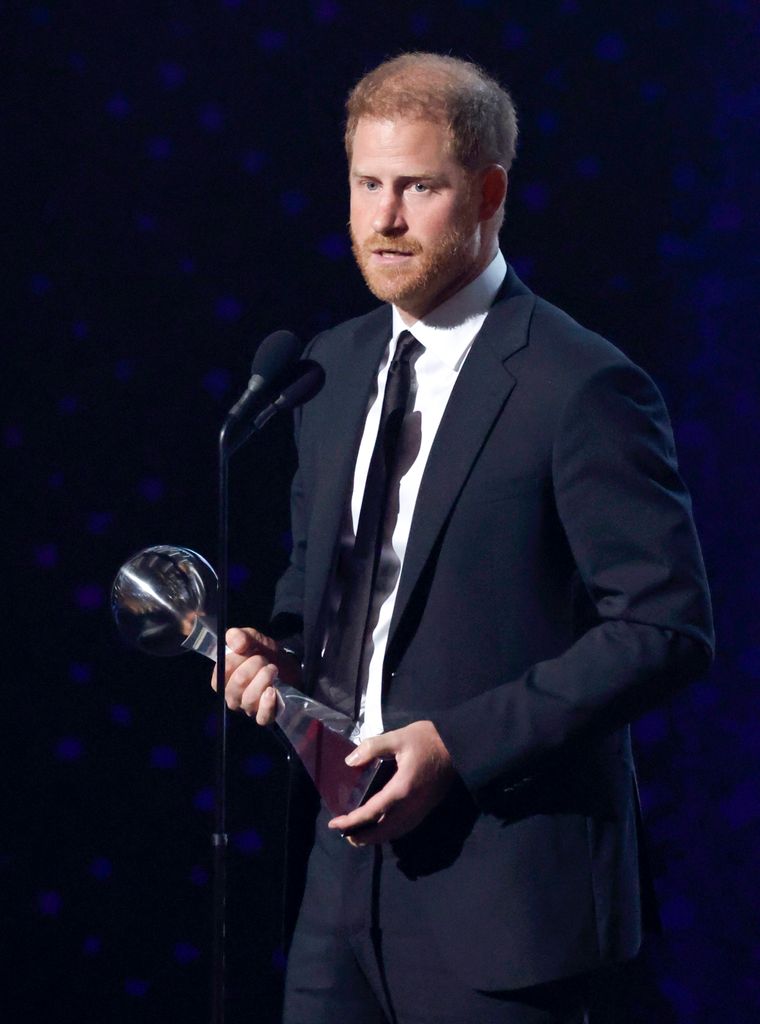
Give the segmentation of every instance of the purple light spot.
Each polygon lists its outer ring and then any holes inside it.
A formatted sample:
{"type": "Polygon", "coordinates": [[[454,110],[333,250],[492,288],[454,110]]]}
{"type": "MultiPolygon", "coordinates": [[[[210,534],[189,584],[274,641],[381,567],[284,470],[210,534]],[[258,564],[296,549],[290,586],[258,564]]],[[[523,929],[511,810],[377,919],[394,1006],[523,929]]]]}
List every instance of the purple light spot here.
{"type": "Polygon", "coordinates": [[[238,321],[243,311],[243,306],[241,302],[233,296],[222,296],[217,299],[215,306],[215,315],[217,319],[223,322],[232,323],[238,321]]]}
{"type": "Polygon", "coordinates": [[[62,737],[55,745],[54,752],[57,759],[63,761],[70,762],[81,759],[83,753],[83,744],[77,737],[62,737]]]}
{"type": "Polygon", "coordinates": [[[740,652],[738,659],[739,670],[754,680],[760,680],[760,646],[752,646],[740,652]]]}
{"type": "Polygon", "coordinates": [[[666,785],[654,783],[646,784],[639,784],[639,790],[641,805],[645,812],[654,810],[668,803],[670,796],[670,791],[666,785]]]}
{"type": "Polygon", "coordinates": [[[50,476],[48,482],[49,486],[53,489],[58,489],[63,486],[65,478],[62,470],[55,470],[50,476]]]}
{"type": "Polygon", "coordinates": [[[710,219],[710,226],[714,229],[720,231],[736,231],[741,229],[744,223],[744,216],[742,208],[739,204],[726,201],[722,201],[715,204],[711,210],[710,219]]]}
{"type": "Polygon", "coordinates": [[[209,878],[208,871],[200,865],[194,865],[191,869],[188,876],[191,883],[197,886],[203,886],[207,884],[209,878]]]}
{"type": "Polygon", "coordinates": [[[21,446],[23,441],[23,434],[20,426],[12,425],[5,428],[4,435],[4,443],[6,448],[16,448],[21,446]]]}
{"type": "Polygon", "coordinates": [[[613,290],[622,293],[629,292],[632,287],[631,277],[623,273],[616,273],[609,278],[608,281],[609,287],[613,290]]]}
{"type": "Polygon", "coordinates": [[[122,726],[128,726],[132,724],[133,717],[131,709],[124,705],[120,704],[112,705],[111,712],[111,719],[113,723],[122,726]]]}
{"type": "Polygon", "coordinates": [[[303,212],[307,205],[307,198],[301,191],[285,191],[280,197],[280,202],[285,213],[291,216],[298,216],[303,212]]]}
{"type": "Polygon", "coordinates": [[[534,260],[529,257],[523,257],[517,256],[511,260],[512,266],[519,277],[529,281],[534,272],[535,266],[534,260]]]}
{"type": "Polygon", "coordinates": [[[140,211],[136,216],[136,225],[138,230],[142,233],[148,233],[154,231],[156,227],[156,219],[151,215],[140,211]]]}
{"type": "Polygon", "coordinates": [[[595,178],[599,176],[601,169],[600,159],[594,155],[588,155],[577,160],[575,166],[576,171],[579,176],[586,178],[595,178]]]}
{"type": "Polygon", "coordinates": [[[318,243],[317,249],[320,254],[332,260],[339,260],[345,258],[349,252],[349,244],[346,236],[341,233],[331,233],[321,238],[318,243]]]}
{"type": "MultiPolygon", "coordinates": [[[[718,687],[708,682],[700,682],[691,686],[689,691],[690,703],[695,710],[704,711],[710,711],[716,708],[719,704],[721,700],[721,692],[718,687]]],[[[760,670],[760,660],[759,658],[758,669],[760,670]]],[[[760,672],[759,670],[758,675],[760,678],[760,672]]]]}
{"type": "Polygon", "coordinates": [[[62,397],[58,401],[58,409],[61,414],[70,415],[76,412],[78,405],[78,401],[75,395],[67,395],[62,397]]]}
{"type": "Polygon", "coordinates": [[[523,202],[530,210],[537,211],[541,211],[545,209],[548,203],[549,195],[547,187],[541,183],[536,182],[526,184],[522,190],[521,197],[523,202]]]}
{"type": "Polygon", "coordinates": [[[160,745],[153,748],[151,752],[151,764],[157,768],[167,770],[172,770],[176,768],[178,763],[178,756],[176,750],[170,746],[160,745]]]}
{"type": "Polygon", "coordinates": [[[226,369],[220,368],[216,368],[209,371],[204,377],[202,383],[203,389],[217,399],[222,398],[228,391],[230,387],[230,372],[226,369]]]}
{"type": "Polygon", "coordinates": [[[338,14],[340,9],[336,0],[318,0],[314,5],[314,15],[317,22],[325,24],[334,21],[338,14]]]}
{"type": "Polygon", "coordinates": [[[214,809],[215,801],[215,796],[213,787],[209,786],[205,786],[198,790],[194,798],[193,803],[196,809],[202,812],[210,812],[214,809]]]}
{"type": "Polygon", "coordinates": [[[90,935],[86,937],[83,943],[82,951],[87,956],[94,956],[101,952],[102,942],[99,936],[90,935]]]}
{"type": "Polygon", "coordinates": [[[760,818],[760,793],[755,778],[748,778],[743,780],[738,784],[728,798],[721,803],[721,809],[724,816],[733,828],[740,828],[760,818]]]}
{"type": "Polygon", "coordinates": [[[165,490],[164,481],[159,478],[149,477],[139,481],[138,486],[139,492],[144,499],[151,503],[157,502],[163,497],[165,490]]]}
{"type": "Polygon", "coordinates": [[[693,903],[685,897],[677,895],[664,902],[661,908],[663,923],[668,929],[679,930],[689,929],[694,923],[696,915],[693,903]]]}
{"type": "Polygon", "coordinates": [[[237,590],[249,580],[251,575],[249,568],[242,564],[234,564],[229,566],[228,575],[228,581],[229,585],[233,590],[237,590]]]}
{"type": "Polygon", "coordinates": [[[45,543],[34,546],[34,560],[37,566],[48,569],[55,567],[58,561],[58,552],[57,545],[53,543],[45,543]]]}
{"type": "Polygon", "coordinates": [[[174,948],[174,957],[177,962],[181,964],[187,964],[191,963],[199,958],[200,952],[195,946],[188,942],[178,942],[174,948]]]}
{"type": "Polygon", "coordinates": [[[116,362],[114,370],[114,375],[116,379],[122,382],[126,382],[134,376],[135,369],[133,360],[126,358],[122,358],[116,362]]]}
{"type": "Polygon", "coordinates": [[[556,133],[559,121],[557,114],[553,111],[547,110],[540,113],[537,118],[537,124],[540,132],[545,135],[550,135],[556,133]]]}
{"type": "Polygon", "coordinates": [[[108,529],[112,524],[113,520],[113,512],[96,512],[88,515],[87,520],[87,530],[94,535],[102,535],[106,533],[108,529]]]}
{"type": "Polygon", "coordinates": [[[165,137],[156,137],[148,141],[147,148],[148,155],[151,159],[158,160],[162,160],[167,158],[172,152],[172,143],[170,139],[165,137]]]}
{"type": "Polygon", "coordinates": [[[665,88],[661,83],[649,81],[641,84],[640,91],[641,97],[647,102],[654,102],[665,96],[665,88]]]}
{"type": "Polygon", "coordinates": [[[106,857],[96,857],[92,862],[90,866],[90,874],[98,880],[102,881],[108,879],[112,873],[112,864],[106,857]]]}
{"type": "Polygon", "coordinates": [[[84,321],[75,321],[72,326],[72,333],[75,339],[82,340],[89,335],[89,324],[84,321]]]}
{"type": "Polygon", "coordinates": [[[126,994],[135,997],[141,998],[145,996],[149,989],[149,982],[146,980],[134,978],[125,979],[124,988],[126,994]]]}
{"type": "Polygon", "coordinates": [[[60,894],[55,891],[44,891],[39,893],[37,899],[39,912],[44,916],[57,916],[61,909],[62,905],[62,900],[60,894]]]}
{"type": "Polygon", "coordinates": [[[34,6],[30,12],[30,19],[36,26],[41,27],[50,24],[51,18],[51,14],[49,9],[41,6],[34,6]]]}
{"type": "Polygon", "coordinates": [[[159,63],[159,74],[162,84],[165,89],[169,90],[177,88],[185,82],[186,76],[186,71],[184,67],[174,62],[167,61],[159,63]]]}
{"type": "Polygon", "coordinates": [[[84,610],[94,610],[100,608],[104,602],[104,591],[102,585],[93,583],[94,584],[83,584],[77,587],[74,592],[75,601],[78,607],[84,610]]]}
{"type": "Polygon", "coordinates": [[[238,832],[233,836],[233,844],[238,851],[245,855],[253,855],[261,851],[263,844],[259,834],[255,829],[252,828],[238,832]]]}
{"type": "Polygon", "coordinates": [[[256,174],[260,172],[266,162],[266,156],[263,152],[255,150],[251,150],[243,155],[243,166],[246,172],[252,174],[256,174]]]}
{"type": "Polygon", "coordinates": [[[213,103],[206,103],[200,108],[198,116],[198,121],[202,128],[210,132],[218,132],[223,126],[225,117],[224,113],[220,107],[213,103]]]}
{"type": "Polygon", "coordinates": [[[92,677],[92,667],[89,663],[73,662],[69,666],[69,677],[72,682],[79,684],[86,684],[90,682],[92,677]]]}
{"type": "Polygon", "coordinates": [[[595,55],[600,60],[608,62],[618,62],[624,58],[627,52],[627,46],[626,42],[622,36],[616,33],[611,33],[601,37],[598,41],[595,48],[595,55]]]}
{"type": "Polygon", "coordinates": [[[257,40],[259,47],[263,50],[271,52],[275,52],[283,49],[287,41],[287,37],[283,31],[269,28],[262,30],[258,35],[257,40]]]}
{"type": "Polygon", "coordinates": [[[41,297],[49,293],[51,289],[52,285],[51,279],[46,275],[42,273],[34,273],[30,279],[30,289],[33,295],[41,297]]]}
{"type": "Polygon", "coordinates": [[[431,25],[430,16],[420,12],[415,12],[410,16],[409,23],[409,27],[412,34],[419,37],[427,35],[430,31],[431,25]]]}
{"type": "Polygon", "coordinates": [[[671,976],[663,975],[658,981],[658,986],[671,1004],[675,1007],[677,1020],[698,1020],[703,1008],[700,998],[686,986],[671,976]]]}
{"type": "Polygon", "coordinates": [[[528,38],[528,34],[524,26],[515,22],[508,22],[504,27],[502,34],[502,42],[505,48],[512,50],[522,48],[526,43],[528,38]]]}
{"type": "Polygon", "coordinates": [[[681,165],[675,168],[672,175],[674,184],[677,189],[681,191],[690,191],[694,189],[698,182],[698,176],[695,166],[686,164],[688,165],[681,165]]]}
{"type": "Polygon", "coordinates": [[[666,713],[658,709],[645,715],[634,724],[634,732],[638,743],[649,744],[660,742],[667,738],[669,731],[669,725],[666,713]]]}
{"type": "Polygon", "coordinates": [[[663,233],[658,240],[658,251],[663,258],[681,258],[688,254],[689,248],[688,243],[682,238],[671,233],[663,233]]]}
{"type": "Polygon", "coordinates": [[[183,257],[180,261],[179,267],[182,273],[190,275],[196,272],[196,263],[194,259],[190,257],[183,257]]]}
{"type": "Polygon", "coordinates": [[[272,758],[265,754],[257,754],[249,757],[245,760],[244,767],[245,774],[257,778],[263,777],[270,773],[272,769],[272,758]]]}
{"type": "Polygon", "coordinates": [[[116,94],[109,99],[106,105],[106,109],[109,115],[116,118],[123,118],[129,115],[131,111],[131,106],[128,100],[121,94],[116,94]]]}

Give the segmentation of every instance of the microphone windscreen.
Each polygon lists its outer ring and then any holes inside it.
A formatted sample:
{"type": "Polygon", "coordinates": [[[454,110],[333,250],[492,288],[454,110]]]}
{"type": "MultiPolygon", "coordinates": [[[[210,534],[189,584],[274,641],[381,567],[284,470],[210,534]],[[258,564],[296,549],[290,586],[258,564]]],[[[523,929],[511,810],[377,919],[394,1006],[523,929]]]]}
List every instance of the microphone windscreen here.
{"type": "Polygon", "coordinates": [[[302,346],[298,339],[293,332],[286,330],[278,330],[263,340],[257,349],[252,362],[251,375],[260,377],[268,384],[274,383],[288,371],[297,361],[301,353],[302,346]]]}
{"type": "Polygon", "coordinates": [[[298,376],[282,393],[276,403],[279,410],[284,411],[291,410],[313,398],[321,389],[324,383],[325,375],[322,366],[311,360],[302,360],[298,367],[298,376]]]}

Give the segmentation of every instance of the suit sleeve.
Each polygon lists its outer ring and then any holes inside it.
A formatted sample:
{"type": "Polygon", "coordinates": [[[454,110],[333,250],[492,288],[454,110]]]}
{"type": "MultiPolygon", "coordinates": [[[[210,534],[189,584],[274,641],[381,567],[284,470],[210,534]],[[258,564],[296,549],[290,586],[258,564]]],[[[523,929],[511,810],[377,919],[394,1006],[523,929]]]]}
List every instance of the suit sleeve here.
{"type": "Polygon", "coordinates": [[[453,708],[436,713],[432,717],[466,786],[473,791],[497,782],[507,788],[587,746],[594,738],[620,727],[705,671],[711,658],[713,638],[709,597],[688,494],[679,476],[668,417],[660,395],[650,379],[633,364],[619,363],[594,372],[567,401],[557,421],[552,458],[552,480],[557,511],[581,580],[596,613],[589,628],[560,656],[531,665],[520,677],[495,682],[493,688],[453,708]]]}

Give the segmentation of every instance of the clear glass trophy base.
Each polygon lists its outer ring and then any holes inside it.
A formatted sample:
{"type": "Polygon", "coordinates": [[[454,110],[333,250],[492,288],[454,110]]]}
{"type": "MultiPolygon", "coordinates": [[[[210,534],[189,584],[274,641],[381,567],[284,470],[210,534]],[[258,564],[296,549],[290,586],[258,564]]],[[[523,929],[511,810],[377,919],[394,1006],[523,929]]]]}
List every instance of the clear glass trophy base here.
{"type": "MultiPolygon", "coordinates": [[[[147,653],[168,656],[194,651],[216,662],[217,644],[215,613],[217,579],[214,570],[203,557],[190,549],[164,545],[145,549],[134,556],[119,570],[112,588],[112,610],[120,632],[130,644],[147,653]]],[[[379,758],[364,767],[350,767],[344,759],[357,746],[351,738],[357,727],[352,719],[312,699],[288,684],[276,679],[274,684],[277,694],[276,723],[300,759],[327,807],[335,815],[348,814],[365,800],[382,762],[379,758]]]]}

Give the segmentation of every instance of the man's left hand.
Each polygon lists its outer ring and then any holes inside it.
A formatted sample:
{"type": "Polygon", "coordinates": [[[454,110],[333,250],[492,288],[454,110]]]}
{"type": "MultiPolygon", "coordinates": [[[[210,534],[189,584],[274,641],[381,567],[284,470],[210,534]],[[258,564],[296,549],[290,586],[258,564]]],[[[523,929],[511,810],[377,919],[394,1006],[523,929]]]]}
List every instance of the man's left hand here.
{"type": "Polygon", "coordinates": [[[385,786],[363,805],[349,814],[333,818],[329,823],[329,828],[341,831],[353,846],[381,843],[398,839],[416,827],[446,795],[456,774],[446,747],[432,722],[419,721],[402,728],[363,741],[345,761],[352,766],[364,766],[377,757],[394,757],[398,768],[385,786]]]}

